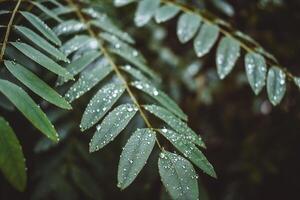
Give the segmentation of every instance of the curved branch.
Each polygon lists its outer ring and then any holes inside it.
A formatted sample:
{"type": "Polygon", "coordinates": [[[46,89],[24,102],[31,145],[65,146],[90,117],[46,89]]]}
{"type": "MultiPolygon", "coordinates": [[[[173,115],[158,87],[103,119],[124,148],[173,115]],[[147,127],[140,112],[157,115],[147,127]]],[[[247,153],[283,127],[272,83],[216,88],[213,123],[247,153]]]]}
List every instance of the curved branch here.
{"type": "Polygon", "coordinates": [[[8,41],[10,33],[13,23],[13,21],[20,5],[22,0],[18,0],[18,1],[12,13],[11,17],[7,26],[7,28],[4,39],[2,49],[1,47],[0,57],[0,61],[3,61],[3,58],[5,51],[8,41]]]}

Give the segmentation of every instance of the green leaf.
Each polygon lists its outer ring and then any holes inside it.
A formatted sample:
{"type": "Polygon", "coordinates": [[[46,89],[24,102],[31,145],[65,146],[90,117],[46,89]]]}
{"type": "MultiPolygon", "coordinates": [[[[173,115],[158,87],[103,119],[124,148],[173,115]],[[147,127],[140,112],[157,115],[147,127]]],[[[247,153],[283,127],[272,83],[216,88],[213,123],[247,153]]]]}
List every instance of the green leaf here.
{"type": "Polygon", "coordinates": [[[267,79],[267,91],[270,102],[275,106],[279,104],[283,98],[286,91],[286,74],[279,68],[274,66],[269,69],[267,79]]]}
{"type": "Polygon", "coordinates": [[[31,30],[23,26],[15,26],[16,30],[23,34],[25,36],[36,45],[43,50],[48,53],[55,58],[55,59],[60,60],[67,62],[69,62],[68,58],[59,50],[53,46],[47,41],[31,30]]]}
{"type": "Polygon", "coordinates": [[[229,37],[223,37],[218,46],[217,51],[216,59],[217,69],[218,74],[220,78],[220,79],[224,79],[232,70],[236,62],[240,55],[240,46],[238,42],[234,39],[229,37]]]}
{"type": "Polygon", "coordinates": [[[99,90],[96,94],[91,100],[87,106],[83,115],[82,118],[80,126],[81,130],[83,131],[91,127],[99,121],[111,108],[121,96],[125,90],[125,86],[121,84],[111,83],[112,84],[108,84],[99,90]]]}
{"type": "Polygon", "coordinates": [[[138,4],[137,10],[136,11],[134,21],[136,25],[136,26],[140,27],[145,25],[146,24],[150,21],[152,17],[155,13],[159,6],[160,2],[160,0],[140,0],[138,4]]]}
{"type": "Polygon", "coordinates": [[[13,130],[5,119],[0,116],[0,169],[6,178],[17,190],[22,191],[25,189],[27,180],[25,161],[21,145],[13,130]]]}
{"type": "Polygon", "coordinates": [[[134,78],[141,81],[150,83],[151,82],[140,70],[136,69],[130,65],[124,65],[126,66],[122,66],[121,69],[129,74],[134,78]]]}
{"type": "Polygon", "coordinates": [[[180,9],[177,7],[173,5],[163,5],[163,6],[156,10],[155,17],[156,22],[159,23],[165,22],[173,18],[174,16],[175,18],[175,15],[179,13],[180,9]]]}
{"type": "Polygon", "coordinates": [[[106,33],[103,33],[99,35],[101,37],[112,44],[113,48],[109,48],[110,52],[111,52],[120,56],[134,65],[144,72],[156,81],[159,82],[158,77],[159,76],[145,64],[144,58],[139,51],[138,51],[127,44],[118,39],[116,36],[110,35],[106,33]]]}
{"type": "Polygon", "coordinates": [[[33,73],[24,67],[19,64],[15,63],[11,61],[4,61],[4,63],[7,68],[14,76],[31,90],[38,95],[47,101],[59,107],[66,109],[70,109],[72,108],[66,100],[62,97],[54,90],[43,81],[37,76],[33,73]]]}
{"type": "Polygon", "coordinates": [[[300,88],[300,77],[294,77],[293,80],[294,84],[299,88],[300,88]]]}
{"type": "Polygon", "coordinates": [[[205,22],[201,28],[199,33],[194,40],[194,49],[198,57],[201,57],[207,54],[211,49],[217,40],[219,35],[219,27],[215,25],[207,24],[205,22]]]}
{"type": "Polygon", "coordinates": [[[181,135],[171,130],[164,128],[160,130],[160,133],[174,145],[183,155],[192,161],[195,165],[201,169],[206,173],[211,176],[215,178],[217,177],[213,167],[202,152],[192,143],[187,139],[185,135],[181,135]]]}
{"type": "Polygon", "coordinates": [[[189,128],[187,124],[175,116],[170,112],[164,108],[156,105],[144,105],[145,109],[168,124],[169,126],[179,133],[186,136],[187,137],[185,138],[201,147],[205,148],[205,145],[200,136],[199,136],[190,128],[189,128]]]}
{"type": "Polygon", "coordinates": [[[87,29],[87,26],[83,23],[76,20],[70,19],[72,20],[65,21],[56,26],[53,30],[58,36],[63,35],[67,35],[80,32],[87,29]]]}
{"type": "Polygon", "coordinates": [[[187,116],[173,100],[163,92],[159,90],[149,83],[140,81],[135,81],[131,83],[131,85],[140,90],[146,93],[156,100],[162,105],[170,111],[182,119],[186,121],[187,120],[187,116]]]}
{"type": "Polygon", "coordinates": [[[182,157],[176,154],[165,151],[163,151],[160,155],[158,162],[159,173],[162,181],[165,187],[169,193],[172,199],[189,200],[194,200],[198,199],[199,193],[198,189],[197,176],[194,169],[192,165],[189,161],[182,157]]]}
{"type": "Polygon", "coordinates": [[[50,17],[54,19],[58,22],[61,23],[63,20],[59,18],[56,14],[51,11],[53,10],[50,10],[46,7],[40,3],[36,2],[32,2],[32,4],[39,8],[41,11],[50,17]]]}
{"type": "Polygon", "coordinates": [[[96,42],[97,44],[96,40],[88,36],[84,35],[76,35],[76,36],[64,43],[63,46],[61,46],[60,50],[67,56],[68,56],[82,47],[89,44],[89,43],[96,42]]]}
{"type": "MultiPolygon", "coordinates": [[[[99,16],[97,16],[97,19],[91,21],[90,23],[95,26],[116,36],[125,41],[129,43],[134,43],[134,41],[131,36],[127,33],[119,29],[111,20],[106,14],[99,13],[99,16]]],[[[89,10],[85,11],[88,12],[88,11],[89,10]]]]}
{"type": "Polygon", "coordinates": [[[93,152],[97,151],[115,139],[115,138],[127,125],[134,116],[138,110],[138,109],[135,105],[131,104],[123,104],[119,106],[118,106],[105,117],[101,124],[97,126],[97,130],[94,135],[90,142],[90,147],[88,151],[93,152]]]}
{"type": "Polygon", "coordinates": [[[126,144],[121,154],[119,163],[118,168],[118,187],[124,189],[129,186],[140,172],[146,163],[148,159],[155,144],[156,133],[150,129],[147,128],[143,129],[137,129],[129,139],[126,144]]]}
{"type": "Polygon", "coordinates": [[[19,42],[11,42],[12,45],[20,51],[26,56],[35,62],[44,67],[50,71],[58,75],[63,76],[69,78],[73,78],[71,74],[65,69],[48,57],[40,52],[27,44],[19,42]]]}
{"type": "Polygon", "coordinates": [[[200,16],[190,13],[184,13],[180,15],[177,25],[177,35],[181,43],[185,43],[192,39],[195,35],[199,28],[202,20],[200,16]]]}
{"type": "Polygon", "coordinates": [[[17,108],[32,124],[49,138],[54,141],[58,141],[58,135],[56,131],[53,126],[44,113],[35,103],[31,98],[23,89],[16,85],[5,80],[0,79],[0,92],[4,94],[17,108]]]}
{"type": "Polygon", "coordinates": [[[92,66],[92,68],[85,71],[81,74],[77,82],[72,85],[65,95],[66,99],[70,102],[74,101],[94,87],[94,86],[106,77],[108,76],[113,69],[112,68],[109,64],[106,59],[101,59],[100,61],[96,62],[96,64],[92,66]]]}
{"type": "Polygon", "coordinates": [[[266,62],[264,58],[264,57],[259,54],[255,53],[247,53],[245,57],[245,65],[247,77],[250,85],[252,89],[256,95],[259,94],[262,89],[265,85],[266,75],[267,69],[266,62]]]}
{"type": "MultiPolygon", "coordinates": [[[[83,70],[94,61],[98,58],[100,57],[101,53],[98,51],[89,51],[91,52],[87,52],[81,56],[77,59],[73,61],[69,64],[66,66],[66,70],[73,76],[77,75],[79,73],[83,70]]],[[[70,78],[60,77],[61,80],[58,81],[59,86],[60,85],[65,82],[66,82],[72,78],[70,78]]]]}
{"type": "Polygon", "coordinates": [[[44,35],[47,39],[55,44],[60,46],[61,44],[61,42],[54,32],[50,29],[48,25],[47,25],[40,19],[36,16],[30,13],[25,11],[21,11],[20,13],[40,32],[44,35]]]}

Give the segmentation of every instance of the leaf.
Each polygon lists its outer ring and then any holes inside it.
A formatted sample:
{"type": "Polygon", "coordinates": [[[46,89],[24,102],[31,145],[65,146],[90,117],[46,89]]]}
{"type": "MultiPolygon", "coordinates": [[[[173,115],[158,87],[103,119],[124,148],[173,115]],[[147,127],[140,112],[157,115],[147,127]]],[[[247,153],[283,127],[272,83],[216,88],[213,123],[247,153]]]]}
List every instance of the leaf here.
{"type": "Polygon", "coordinates": [[[151,82],[140,70],[136,69],[130,65],[124,65],[126,66],[121,66],[121,69],[129,74],[134,78],[141,81],[150,83],[151,82]]]}
{"type": "Polygon", "coordinates": [[[98,42],[94,39],[88,36],[84,35],[76,35],[76,36],[69,40],[61,46],[60,50],[67,56],[68,56],[82,47],[90,43],[96,43],[98,42]]]}
{"type": "Polygon", "coordinates": [[[270,102],[275,106],[279,104],[283,98],[286,91],[286,74],[279,68],[274,66],[269,69],[267,79],[267,91],[270,102]]]}
{"type": "Polygon", "coordinates": [[[134,116],[138,110],[138,109],[135,105],[131,104],[123,104],[119,106],[118,106],[105,117],[101,124],[97,126],[97,130],[94,135],[92,139],[91,139],[89,151],[93,152],[97,151],[115,139],[115,138],[127,125],[134,116]]]}
{"type": "Polygon", "coordinates": [[[218,26],[214,25],[206,24],[205,22],[201,28],[199,33],[194,40],[194,49],[198,57],[201,57],[207,54],[211,49],[217,40],[219,35],[219,30],[218,26]]]}
{"type": "Polygon", "coordinates": [[[6,178],[17,190],[22,191],[25,189],[27,180],[25,161],[21,145],[13,130],[8,123],[4,118],[0,116],[0,169],[6,178]]]}
{"type": "Polygon", "coordinates": [[[81,120],[80,127],[82,131],[83,131],[91,127],[99,121],[111,108],[121,96],[125,90],[125,86],[121,84],[111,83],[112,84],[108,84],[99,90],[96,94],[91,100],[87,106],[81,120]]]}
{"type": "Polygon", "coordinates": [[[41,37],[37,34],[31,30],[23,26],[15,26],[16,30],[23,34],[25,36],[36,45],[43,50],[48,53],[55,58],[55,59],[60,60],[67,62],[69,62],[68,58],[60,51],[49,43],[45,39],[41,37]]]}
{"type": "MultiPolygon", "coordinates": [[[[66,66],[66,70],[73,76],[77,75],[79,73],[99,57],[100,57],[101,53],[98,51],[89,51],[91,52],[87,52],[83,55],[66,66]]],[[[71,79],[69,78],[59,77],[62,79],[58,81],[59,85],[60,85],[65,82],[66,82],[71,79]]]]}
{"type": "Polygon", "coordinates": [[[39,8],[41,11],[50,17],[54,19],[58,22],[61,23],[63,20],[59,18],[56,14],[51,11],[53,10],[50,10],[46,7],[40,3],[36,2],[32,2],[32,4],[39,8]]]}
{"type": "Polygon", "coordinates": [[[188,125],[175,116],[170,112],[164,108],[153,104],[154,105],[145,105],[144,108],[151,113],[165,122],[172,128],[180,134],[185,135],[188,140],[192,142],[201,147],[205,148],[205,145],[200,136],[197,135],[192,129],[188,127],[188,125]]]}
{"type": "Polygon", "coordinates": [[[149,22],[152,17],[155,13],[155,12],[158,8],[160,3],[160,0],[143,0],[139,1],[137,9],[135,15],[134,21],[136,25],[136,26],[140,27],[143,26],[149,22]]]}
{"type": "Polygon", "coordinates": [[[27,44],[19,42],[11,42],[12,45],[20,51],[26,56],[35,62],[44,67],[50,71],[58,75],[63,76],[67,78],[73,78],[71,74],[65,69],[48,57],[32,47],[27,44]]]}
{"type": "Polygon", "coordinates": [[[55,130],[53,126],[44,113],[35,103],[31,98],[23,89],[16,85],[5,80],[0,79],[0,92],[4,94],[21,112],[32,124],[49,138],[54,141],[58,141],[58,135],[55,130]]]}
{"type": "Polygon", "coordinates": [[[300,88],[300,77],[294,77],[293,80],[294,84],[299,88],[300,88]]]}
{"type": "Polygon", "coordinates": [[[99,13],[99,15],[96,20],[92,20],[90,23],[95,26],[114,35],[127,42],[132,44],[134,41],[131,36],[127,33],[119,29],[111,20],[106,14],[99,13]]]}
{"type": "Polygon", "coordinates": [[[88,69],[81,74],[77,82],[72,85],[65,95],[66,99],[70,102],[74,101],[94,87],[94,86],[102,80],[107,76],[108,76],[113,69],[112,68],[109,64],[106,59],[101,59],[101,60],[97,62],[93,65],[91,69],[88,69]]]}
{"type": "Polygon", "coordinates": [[[192,39],[198,30],[201,24],[202,19],[201,18],[200,16],[190,13],[184,13],[180,15],[177,25],[177,34],[178,38],[181,43],[185,43],[192,39]]]}
{"type": "Polygon", "coordinates": [[[80,32],[87,29],[87,26],[83,23],[76,20],[70,19],[72,20],[65,21],[56,26],[53,30],[58,36],[63,35],[67,35],[80,32]]]}
{"type": "Polygon", "coordinates": [[[223,37],[218,46],[217,51],[216,61],[217,67],[217,71],[220,78],[220,79],[224,79],[232,70],[236,62],[240,55],[240,47],[239,43],[235,40],[229,37],[223,37]]]}
{"type": "Polygon", "coordinates": [[[199,193],[198,189],[197,176],[193,167],[191,163],[187,160],[180,156],[176,154],[165,151],[163,151],[160,155],[158,162],[159,173],[162,181],[167,190],[173,199],[190,200],[198,199],[199,193]]]}
{"type": "Polygon", "coordinates": [[[187,120],[187,116],[173,100],[163,92],[159,90],[149,83],[144,82],[140,81],[135,81],[131,83],[131,85],[140,90],[146,93],[156,100],[162,105],[170,111],[182,119],[186,121],[187,120]]]}
{"type": "Polygon", "coordinates": [[[147,128],[143,129],[137,129],[129,139],[126,144],[121,154],[119,163],[118,168],[118,188],[124,189],[129,186],[140,172],[146,163],[148,159],[155,144],[156,133],[150,129],[147,128]]]}
{"type": "Polygon", "coordinates": [[[47,39],[55,44],[60,46],[61,45],[61,41],[59,39],[55,34],[49,27],[48,25],[47,25],[40,19],[36,16],[31,13],[24,11],[19,12],[40,32],[44,35],[47,39]]]}
{"type": "Polygon", "coordinates": [[[174,145],[183,155],[192,161],[195,165],[201,169],[206,173],[211,176],[215,178],[217,177],[213,167],[202,152],[192,143],[183,135],[181,135],[171,130],[164,128],[160,130],[160,133],[174,145]]]}
{"type": "Polygon", "coordinates": [[[247,53],[245,57],[245,65],[247,77],[250,85],[252,89],[256,95],[259,94],[262,89],[265,85],[266,75],[267,69],[266,62],[264,58],[264,57],[259,54],[255,53],[247,53]]]}
{"type": "Polygon", "coordinates": [[[116,37],[115,36],[103,33],[99,35],[101,37],[112,44],[113,46],[113,48],[109,48],[110,52],[111,52],[120,56],[134,65],[144,72],[156,81],[159,82],[157,74],[152,70],[145,64],[144,59],[140,52],[123,42],[116,37]]]}
{"type": "Polygon", "coordinates": [[[31,90],[38,95],[47,101],[59,107],[66,109],[70,109],[72,108],[66,100],[62,97],[54,90],[38,77],[33,73],[21,65],[13,62],[11,61],[4,61],[4,63],[7,68],[14,76],[31,90]]]}
{"type": "Polygon", "coordinates": [[[175,15],[179,13],[180,9],[177,7],[173,5],[164,5],[162,6],[158,9],[156,10],[155,17],[156,22],[159,23],[165,22],[169,20],[174,17],[175,17],[175,15]]]}

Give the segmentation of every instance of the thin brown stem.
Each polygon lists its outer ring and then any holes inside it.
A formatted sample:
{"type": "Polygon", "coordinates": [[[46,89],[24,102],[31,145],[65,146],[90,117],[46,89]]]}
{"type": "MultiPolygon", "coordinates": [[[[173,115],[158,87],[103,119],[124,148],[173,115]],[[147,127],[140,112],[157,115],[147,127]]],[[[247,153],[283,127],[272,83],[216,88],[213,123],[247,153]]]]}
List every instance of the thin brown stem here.
{"type": "Polygon", "coordinates": [[[7,27],[4,39],[2,49],[1,47],[0,57],[0,61],[3,61],[3,58],[5,51],[8,41],[10,33],[13,23],[13,21],[20,5],[22,0],[18,0],[18,1],[12,13],[11,17],[7,26],[7,27]]]}

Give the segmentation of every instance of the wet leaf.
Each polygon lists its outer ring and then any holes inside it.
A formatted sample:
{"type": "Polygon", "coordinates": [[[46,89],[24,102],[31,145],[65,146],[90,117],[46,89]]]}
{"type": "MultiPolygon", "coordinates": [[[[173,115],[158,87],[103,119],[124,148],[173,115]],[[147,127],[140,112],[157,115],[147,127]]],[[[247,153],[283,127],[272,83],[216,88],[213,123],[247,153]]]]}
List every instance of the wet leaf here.
{"type": "Polygon", "coordinates": [[[195,35],[199,28],[202,20],[200,16],[194,14],[188,13],[185,13],[181,14],[178,20],[177,27],[177,35],[181,43],[185,43],[192,39],[195,35]]]}
{"type": "Polygon", "coordinates": [[[66,109],[71,109],[71,107],[67,101],[60,95],[36,75],[21,65],[13,62],[11,61],[4,61],[4,63],[7,68],[14,76],[31,90],[38,95],[47,101],[59,107],[66,109]]]}
{"type": "Polygon", "coordinates": [[[26,11],[22,11],[20,12],[38,31],[43,34],[47,39],[55,44],[60,46],[61,44],[61,42],[54,32],[50,29],[48,25],[46,25],[43,21],[33,14],[26,11]]]}
{"type": "Polygon", "coordinates": [[[160,2],[160,0],[141,0],[138,2],[138,6],[135,15],[134,21],[136,25],[136,26],[140,27],[143,26],[149,22],[152,17],[155,13],[159,6],[160,2]]]}
{"type": "Polygon", "coordinates": [[[121,154],[118,169],[118,185],[121,189],[125,189],[127,187],[131,184],[142,169],[146,163],[148,159],[155,144],[155,136],[156,138],[155,132],[150,129],[146,128],[144,129],[139,129],[134,132],[127,142],[121,154]]]}
{"type": "Polygon", "coordinates": [[[218,26],[214,25],[206,24],[205,22],[201,28],[199,33],[194,40],[194,48],[196,53],[198,57],[201,57],[207,54],[211,49],[217,40],[219,35],[219,30],[218,26]]]}
{"type": "Polygon", "coordinates": [[[202,152],[192,143],[189,140],[186,136],[165,128],[164,128],[160,130],[160,133],[174,145],[180,152],[204,172],[209,175],[215,178],[216,178],[216,174],[213,167],[202,152]]]}
{"type": "Polygon", "coordinates": [[[173,5],[164,5],[160,7],[160,8],[156,10],[155,17],[156,22],[159,23],[165,22],[173,18],[177,14],[180,12],[180,9],[177,7],[173,5]]]}
{"type": "Polygon", "coordinates": [[[228,37],[223,37],[220,42],[217,49],[216,61],[217,67],[217,71],[220,78],[220,79],[224,79],[232,70],[236,62],[240,55],[240,46],[238,42],[232,38],[228,37]]]}
{"type": "Polygon", "coordinates": [[[111,83],[112,84],[108,84],[100,89],[91,100],[87,106],[81,120],[80,127],[82,131],[83,131],[91,127],[99,121],[111,108],[121,96],[125,90],[125,86],[121,84],[111,83]]]}
{"type": "Polygon", "coordinates": [[[115,138],[127,125],[134,116],[138,110],[138,109],[135,105],[131,104],[123,104],[119,106],[118,106],[105,117],[101,124],[97,126],[97,130],[91,140],[90,145],[90,149],[89,147],[90,152],[94,152],[97,151],[115,139],[115,138]]]}
{"type": "Polygon", "coordinates": [[[279,104],[283,98],[285,94],[286,90],[286,74],[279,68],[274,66],[269,69],[267,79],[267,91],[270,102],[275,106],[279,104]]]}
{"type": "Polygon", "coordinates": [[[0,92],[4,94],[16,107],[32,124],[49,138],[54,141],[58,141],[58,135],[56,131],[53,126],[44,113],[35,103],[31,98],[23,89],[16,85],[5,80],[0,79],[0,92]]]}
{"type": "Polygon", "coordinates": [[[259,94],[262,89],[265,85],[266,76],[267,68],[265,60],[262,56],[256,53],[247,53],[245,57],[245,65],[247,77],[250,85],[252,89],[256,95],[259,94]]]}
{"type": "Polygon", "coordinates": [[[131,85],[140,90],[146,93],[150,96],[156,100],[162,105],[170,111],[172,112],[180,118],[186,121],[187,120],[187,116],[186,115],[174,101],[167,95],[163,92],[158,89],[154,86],[149,83],[140,81],[135,81],[131,83],[131,85]]]}
{"type": "Polygon", "coordinates": [[[173,199],[190,200],[198,199],[199,192],[198,189],[197,176],[193,167],[191,163],[187,160],[180,156],[176,154],[165,151],[162,151],[158,162],[159,173],[161,177],[162,182],[173,199]]]}
{"type": "Polygon", "coordinates": [[[162,107],[155,105],[145,105],[144,108],[151,113],[165,122],[172,128],[180,134],[187,136],[185,138],[199,146],[205,148],[205,145],[200,136],[199,136],[190,128],[189,128],[187,124],[175,116],[170,112],[162,107]]]}

